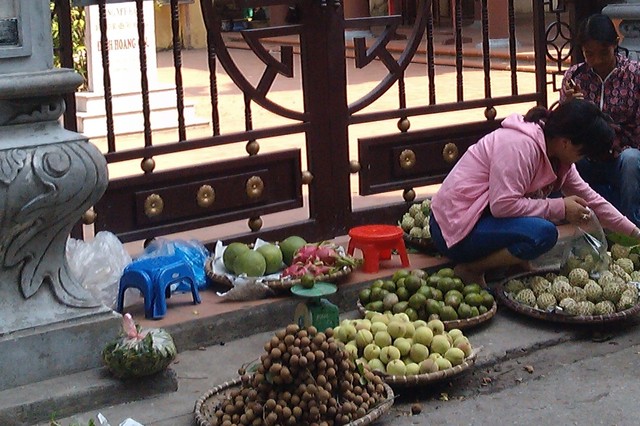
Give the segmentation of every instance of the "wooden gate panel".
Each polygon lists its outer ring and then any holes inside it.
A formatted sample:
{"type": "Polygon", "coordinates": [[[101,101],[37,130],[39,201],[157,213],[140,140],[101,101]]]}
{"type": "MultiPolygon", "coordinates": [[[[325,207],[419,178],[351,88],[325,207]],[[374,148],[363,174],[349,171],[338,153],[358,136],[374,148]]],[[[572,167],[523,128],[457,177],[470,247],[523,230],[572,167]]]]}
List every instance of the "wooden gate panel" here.
{"type": "Polygon", "coordinates": [[[492,131],[499,127],[500,121],[487,121],[445,128],[435,128],[422,131],[358,139],[359,158],[361,163],[360,182],[360,195],[368,195],[409,188],[440,183],[470,145],[476,143],[479,137],[492,131]]]}
{"type": "Polygon", "coordinates": [[[95,207],[97,218],[95,223],[96,231],[105,230],[118,234],[123,241],[131,241],[155,234],[159,235],[187,230],[302,207],[301,156],[300,149],[290,150],[201,165],[187,169],[153,173],[152,175],[131,177],[111,180],[104,196],[95,207]]]}

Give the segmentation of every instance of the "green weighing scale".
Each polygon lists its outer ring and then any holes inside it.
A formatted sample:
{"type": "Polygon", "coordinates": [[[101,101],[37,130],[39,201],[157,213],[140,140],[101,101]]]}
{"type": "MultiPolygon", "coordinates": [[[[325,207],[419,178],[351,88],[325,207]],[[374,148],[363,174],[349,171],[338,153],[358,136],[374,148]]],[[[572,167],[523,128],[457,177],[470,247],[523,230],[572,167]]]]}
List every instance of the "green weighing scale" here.
{"type": "Polygon", "coordinates": [[[339,325],[339,311],[338,307],[322,297],[335,293],[337,290],[337,286],[333,284],[322,282],[316,282],[312,288],[305,288],[299,284],[292,287],[291,292],[296,295],[307,299],[298,304],[295,310],[294,317],[294,321],[300,328],[305,327],[314,326],[317,330],[322,331],[326,329],[335,327],[339,325]]]}

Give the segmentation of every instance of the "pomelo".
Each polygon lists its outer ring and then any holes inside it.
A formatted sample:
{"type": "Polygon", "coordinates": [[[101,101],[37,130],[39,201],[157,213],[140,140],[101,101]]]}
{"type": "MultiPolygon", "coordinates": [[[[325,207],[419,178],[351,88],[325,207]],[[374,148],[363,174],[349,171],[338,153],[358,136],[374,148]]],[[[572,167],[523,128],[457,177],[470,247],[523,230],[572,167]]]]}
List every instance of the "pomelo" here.
{"type": "Polygon", "coordinates": [[[282,253],[284,263],[289,267],[297,250],[308,243],[301,237],[293,235],[288,237],[279,244],[280,249],[282,253]]]}
{"type": "Polygon", "coordinates": [[[236,275],[245,274],[250,277],[257,277],[265,275],[266,265],[266,261],[263,255],[254,250],[249,250],[238,255],[233,263],[234,271],[236,275]]]}
{"type": "Polygon", "coordinates": [[[223,263],[225,267],[229,272],[233,273],[234,271],[233,264],[236,258],[241,254],[251,250],[246,244],[239,242],[231,242],[226,248],[223,253],[223,263]]]}
{"type": "Polygon", "coordinates": [[[282,269],[283,265],[283,256],[280,248],[273,244],[268,243],[261,246],[256,249],[265,258],[266,264],[266,269],[265,273],[270,274],[274,273],[282,269]]]}

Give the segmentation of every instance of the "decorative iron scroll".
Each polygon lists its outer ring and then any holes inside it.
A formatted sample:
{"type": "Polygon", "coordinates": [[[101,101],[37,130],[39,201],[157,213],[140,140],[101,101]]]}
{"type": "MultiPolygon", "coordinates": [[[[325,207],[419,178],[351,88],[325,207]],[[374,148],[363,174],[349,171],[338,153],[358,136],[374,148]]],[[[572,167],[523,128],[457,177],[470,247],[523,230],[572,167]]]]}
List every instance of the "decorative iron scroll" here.
{"type": "Polygon", "coordinates": [[[555,20],[548,25],[545,32],[546,48],[546,57],[555,63],[552,80],[553,90],[556,91],[560,89],[557,86],[557,77],[563,75],[566,68],[564,65],[571,56],[574,48],[572,44],[573,34],[570,24],[562,20],[561,14],[567,12],[567,6],[565,0],[545,0],[544,3],[549,12],[555,14],[555,20]]]}

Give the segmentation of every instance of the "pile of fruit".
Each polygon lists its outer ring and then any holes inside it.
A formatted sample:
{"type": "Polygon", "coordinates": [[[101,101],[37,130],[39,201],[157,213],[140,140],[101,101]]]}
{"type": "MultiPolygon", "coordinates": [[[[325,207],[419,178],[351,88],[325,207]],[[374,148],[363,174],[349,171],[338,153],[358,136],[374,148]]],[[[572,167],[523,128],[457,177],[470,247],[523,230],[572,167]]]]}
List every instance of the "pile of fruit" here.
{"type": "Polygon", "coordinates": [[[385,388],[381,379],[370,371],[359,372],[349,355],[334,338],[332,328],[320,333],[313,327],[302,329],[293,324],[278,332],[264,346],[266,353],[262,355],[256,371],[252,375],[242,371],[242,386],[238,389],[231,391],[216,410],[212,425],[324,425],[343,425],[364,416],[372,409],[386,399],[385,388]]]}
{"type": "Polygon", "coordinates": [[[334,328],[334,336],[343,343],[352,360],[368,366],[371,370],[395,376],[407,376],[432,373],[448,369],[461,364],[472,354],[472,346],[459,328],[446,331],[441,320],[421,321],[410,321],[406,314],[393,314],[370,313],[365,319],[353,320],[344,320],[338,327],[334,328]]]}
{"type": "Polygon", "coordinates": [[[494,298],[488,291],[473,283],[465,285],[462,280],[454,275],[454,271],[450,268],[442,268],[430,276],[424,270],[399,270],[394,273],[391,280],[375,280],[370,287],[359,292],[359,303],[368,311],[398,313],[405,313],[411,321],[438,319],[444,321],[449,321],[472,318],[484,314],[494,306],[494,298]]]}
{"type": "Polygon", "coordinates": [[[426,239],[430,238],[429,220],[431,213],[431,199],[426,199],[419,203],[415,203],[410,206],[408,211],[403,216],[400,222],[401,227],[411,238],[422,239],[426,239]]]}
{"type": "Polygon", "coordinates": [[[570,315],[588,316],[595,315],[608,315],[626,310],[638,304],[638,282],[640,282],[640,272],[636,270],[633,260],[628,257],[629,253],[627,248],[614,244],[611,251],[612,261],[609,265],[610,269],[600,272],[598,279],[593,279],[584,267],[575,267],[569,270],[566,275],[553,273],[530,276],[523,279],[511,279],[504,286],[504,293],[513,300],[527,306],[549,312],[560,312],[570,315]]]}
{"type": "Polygon", "coordinates": [[[260,277],[277,273],[283,278],[299,278],[306,274],[315,277],[335,272],[347,266],[352,268],[358,265],[356,260],[349,256],[343,254],[344,250],[335,244],[324,242],[316,244],[309,244],[300,236],[291,236],[277,244],[264,243],[253,249],[248,245],[240,242],[233,242],[225,248],[222,257],[224,267],[228,273],[239,275],[244,274],[249,277],[260,277]]]}

